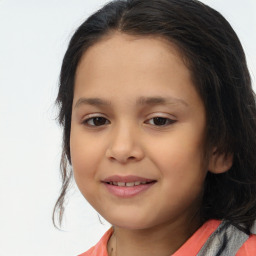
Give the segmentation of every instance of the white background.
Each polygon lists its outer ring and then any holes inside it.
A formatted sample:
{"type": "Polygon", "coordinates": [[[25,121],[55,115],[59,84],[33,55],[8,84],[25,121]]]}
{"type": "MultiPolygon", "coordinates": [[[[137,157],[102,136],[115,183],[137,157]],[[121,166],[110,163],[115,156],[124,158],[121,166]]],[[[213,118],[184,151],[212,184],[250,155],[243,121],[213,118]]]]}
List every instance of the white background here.
{"type": "MultiPolygon", "coordinates": [[[[107,1],[91,0],[0,0],[0,255],[11,256],[40,256],[61,256],[76,255],[83,252],[96,243],[109,227],[109,223],[100,224],[97,214],[82,197],[75,186],[71,191],[64,221],[63,231],[56,230],[51,223],[52,210],[60,189],[59,162],[61,151],[61,131],[55,120],[57,111],[53,104],[57,94],[58,78],[62,59],[69,40],[74,31],[83,20],[107,1]]],[[[222,13],[229,21],[237,33],[245,49],[254,85],[255,85],[256,67],[256,0],[203,0],[208,4],[222,13]]]]}

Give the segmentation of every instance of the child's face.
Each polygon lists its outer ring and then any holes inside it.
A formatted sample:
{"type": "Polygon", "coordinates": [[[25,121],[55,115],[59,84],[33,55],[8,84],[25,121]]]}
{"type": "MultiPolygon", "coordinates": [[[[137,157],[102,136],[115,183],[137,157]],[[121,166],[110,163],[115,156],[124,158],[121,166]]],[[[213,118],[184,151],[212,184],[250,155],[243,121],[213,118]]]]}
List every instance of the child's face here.
{"type": "Polygon", "coordinates": [[[187,221],[199,206],[202,189],[207,170],[204,164],[203,156],[206,121],[206,113],[202,102],[191,80],[191,75],[174,46],[162,39],[150,37],[135,37],[117,33],[105,39],[88,49],[82,58],[76,73],[71,129],[70,145],[72,165],[76,182],[83,195],[96,210],[113,225],[133,229],[148,228],[171,222],[187,221]],[[156,182],[132,187],[117,187],[103,181],[114,175],[123,176],[137,176],[134,181],[140,181],[145,178],[156,182]]]}

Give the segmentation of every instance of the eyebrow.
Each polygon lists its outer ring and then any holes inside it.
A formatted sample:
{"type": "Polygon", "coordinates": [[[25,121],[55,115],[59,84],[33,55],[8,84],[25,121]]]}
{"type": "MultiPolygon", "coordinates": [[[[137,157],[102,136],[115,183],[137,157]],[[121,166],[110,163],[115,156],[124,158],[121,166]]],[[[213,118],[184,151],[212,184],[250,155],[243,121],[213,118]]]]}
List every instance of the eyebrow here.
{"type": "Polygon", "coordinates": [[[80,98],[76,103],[74,107],[74,108],[78,108],[81,105],[89,105],[102,106],[111,105],[111,102],[104,99],[96,98],[80,98]]]}
{"type": "MultiPolygon", "coordinates": [[[[188,106],[188,103],[182,99],[179,98],[169,97],[155,96],[157,97],[139,97],[136,101],[136,105],[160,105],[160,104],[164,105],[173,104],[177,104],[179,103],[185,106],[188,106]]],[[[107,100],[99,98],[80,98],[76,103],[74,107],[74,108],[78,108],[80,105],[84,105],[103,106],[107,106],[111,105],[111,102],[107,100]]]]}
{"type": "Polygon", "coordinates": [[[171,104],[175,104],[179,103],[185,106],[188,106],[188,103],[182,99],[178,98],[170,97],[166,97],[158,96],[156,97],[141,97],[135,102],[139,105],[157,105],[161,104],[166,105],[171,104]]]}

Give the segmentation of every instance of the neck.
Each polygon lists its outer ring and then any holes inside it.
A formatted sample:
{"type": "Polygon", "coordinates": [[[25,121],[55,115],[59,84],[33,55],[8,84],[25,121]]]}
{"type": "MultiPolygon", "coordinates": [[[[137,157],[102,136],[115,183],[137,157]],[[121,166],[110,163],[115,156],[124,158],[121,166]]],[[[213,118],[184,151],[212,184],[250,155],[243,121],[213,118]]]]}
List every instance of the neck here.
{"type": "Polygon", "coordinates": [[[168,223],[153,227],[145,229],[135,229],[137,230],[123,228],[115,226],[114,228],[114,232],[109,241],[108,246],[108,252],[109,256],[127,256],[131,255],[136,256],[160,256],[168,256],[172,254],[179,249],[194,232],[199,228],[200,224],[198,220],[193,219],[192,221],[184,223],[182,220],[176,222],[168,223]]]}

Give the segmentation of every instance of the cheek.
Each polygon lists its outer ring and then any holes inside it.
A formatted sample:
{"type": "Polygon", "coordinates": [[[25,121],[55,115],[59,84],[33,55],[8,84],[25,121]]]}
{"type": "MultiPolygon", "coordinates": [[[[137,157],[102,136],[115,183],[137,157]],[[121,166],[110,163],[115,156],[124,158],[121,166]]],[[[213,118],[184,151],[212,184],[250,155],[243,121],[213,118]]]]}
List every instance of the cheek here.
{"type": "Polygon", "coordinates": [[[71,134],[70,147],[72,166],[75,181],[81,193],[88,202],[93,205],[97,199],[97,188],[98,190],[97,184],[95,181],[95,173],[97,169],[97,165],[99,161],[97,151],[98,153],[97,146],[91,147],[87,140],[85,140],[80,136],[72,136],[71,134]]]}
{"type": "Polygon", "coordinates": [[[200,166],[203,158],[203,149],[201,141],[190,138],[184,138],[184,136],[176,136],[173,138],[169,138],[162,141],[158,141],[153,143],[155,147],[152,147],[151,154],[155,156],[155,160],[160,164],[162,164],[165,166],[169,166],[175,169],[184,166],[189,165],[193,169],[193,165],[200,166]]]}
{"type": "Polygon", "coordinates": [[[96,170],[100,160],[102,154],[100,153],[102,149],[99,147],[100,143],[96,143],[89,137],[85,137],[84,134],[76,128],[71,129],[70,144],[71,161],[75,179],[77,184],[80,189],[81,186],[84,187],[88,185],[90,180],[94,179],[96,170]]]}
{"type": "Polygon", "coordinates": [[[189,129],[185,127],[180,127],[179,131],[172,132],[174,135],[169,134],[164,139],[164,137],[160,140],[152,142],[153,148],[152,146],[150,154],[154,163],[159,169],[161,171],[161,175],[165,178],[175,186],[182,183],[182,185],[189,187],[189,184],[198,186],[195,184],[201,185],[204,180],[206,173],[204,166],[203,155],[203,129],[189,129]]]}
{"type": "Polygon", "coordinates": [[[204,184],[205,178],[207,171],[203,168],[202,153],[201,146],[193,143],[180,144],[175,148],[165,146],[162,151],[158,152],[158,158],[154,164],[157,164],[162,176],[162,191],[164,196],[163,201],[170,202],[170,207],[166,207],[171,210],[176,209],[177,212],[186,208],[189,208],[195,202],[200,202],[204,184]],[[170,201],[170,198],[175,199],[170,201]],[[199,147],[194,147],[196,145],[199,147]]]}

